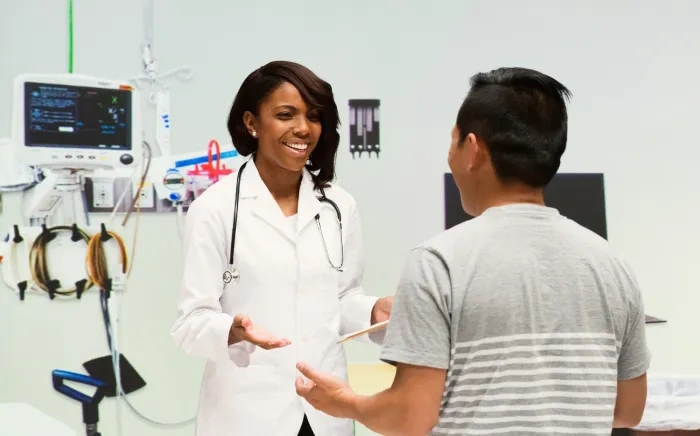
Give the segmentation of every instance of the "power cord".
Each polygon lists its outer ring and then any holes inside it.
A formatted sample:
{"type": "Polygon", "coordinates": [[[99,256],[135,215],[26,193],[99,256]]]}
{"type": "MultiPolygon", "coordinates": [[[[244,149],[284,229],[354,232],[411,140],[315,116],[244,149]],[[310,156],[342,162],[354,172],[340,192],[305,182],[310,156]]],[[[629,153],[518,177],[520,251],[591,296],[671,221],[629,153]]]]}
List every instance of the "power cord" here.
{"type": "MultiPolygon", "coordinates": [[[[100,288],[100,297],[101,311],[107,337],[107,341],[111,356],[114,341],[108,307],[108,300],[112,290],[116,290],[122,287],[123,279],[127,272],[129,266],[129,262],[125,243],[121,236],[112,231],[108,231],[103,223],[100,231],[92,236],[89,241],[86,259],[86,266],[90,280],[100,288]],[[107,259],[104,250],[104,244],[112,238],[118,245],[120,257],[119,260],[119,271],[112,277],[110,277],[107,259]]],[[[117,399],[117,434],[121,436],[121,407],[117,399]]],[[[115,380],[116,378],[117,371],[115,371],[115,380]]]]}
{"type": "Polygon", "coordinates": [[[140,204],[141,192],[145,183],[147,176],[149,172],[152,159],[153,155],[151,146],[147,141],[143,141],[143,145],[145,153],[146,165],[141,177],[137,191],[133,197],[130,205],[128,209],[125,217],[122,223],[122,226],[125,226],[128,220],[135,205],[138,203],[140,204]]]}
{"type": "MultiPolygon", "coordinates": [[[[101,309],[107,340],[107,344],[111,354],[116,384],[117,400],[117,433],[121,436],[121,409],[119,399],[123,399],[131,411],[143,420],[153,425],[163,427],[180,427],[194,422],[195,417],[177,422],[161,422],[151,418],[140,412],[130,401],[123,389],[121,383],[120,356],[118,349],[121,312],[123,300],[121,296],[118,304],[116,322],[117,328],[115,332],[109,308],[110,292],[100,292],[101,309]]],[[[152,158],[152,150],[150,145],[147,141],[143,141],[145,166],[137,191],[133,198],[122,224],[123,227],[130,217],[132,210],[136,209],[136,214],[130,261],[122,263],[122,272],[126,274],[126,280],[118,285],[125,286],[135,264],[134,260],[136,252],[136,243],[139,225],[141,192],[149,171],[152,158]]],[[[116,290],[114,281],[109,282],[106,273],[102,275],[94,277],[95,281],[99,281],[111,286],[111,290],[116,290]]],[[[112,214],[112,218],[121,204],[125,196],[124,194],[119,200],[112,214]]],[[[94,262],[96,269],[99,262],[94,262]]],[[[96,252],[94,256],[99,256],[96,252]]]]}
{"type": "Polygon", "coordinates": [[[126,216],[122,224],[124,226],[128,219],[135,204],[136,207],[136,219],[134,228],[134,232],[132,240],[132,249],[130,266],[127,275],[129,277],[134,264],[134,260],[136,252],[136,244],[139,225],[141,192],[150,169],[150,165],[152,160],[152,150],[149,143],[147,141],[143,141],[144,151],[144,157],[146,164],[136,194],[133,199],[126,216]]]}
{"type": "MultiPolygon", "coordinates": [[[[142,190],[149,172],[153,156],[150,144],[146,140],[142,141],[143,147],[143,157],[146,163],[141,174],[138,186],[137,191],[133,196],[132,200],[127,210],[121,225],[125,226],[129,219],[134,207],[140,199],[142,190]]],[[[110,215],[109,223],[112,224],[118,211],[130,190],[128,189],[124,189],[110,215]]],[[[128,180],[131,180],[138,169],[137,167],[130,176],[128,180]]]]}
{"type": "MultiPolygon", "coordinates": [[[[117,397],[123,399],[131,411],[143,420],[153,425],[164,427],[180,427],[194,422],[195,417],[176,422],[163,422],[150,418],[138,410],[130,401],[123,389],[121,383],[120,356],[117,346],[118,338],[113,326],[109,308],[109,292],[101,292],[100,295],[101,308],[105,327],[108,346],[111,354],[116,384],[117,397]]],[[[118,427],[121,423],[119,403],[117,402],[118,427]]],[[[119,302],[118,317],[121,310],[121,305],[122,301],[119,302]]],[[[121,435],[121,429],[117,432],[121,435]]]]}

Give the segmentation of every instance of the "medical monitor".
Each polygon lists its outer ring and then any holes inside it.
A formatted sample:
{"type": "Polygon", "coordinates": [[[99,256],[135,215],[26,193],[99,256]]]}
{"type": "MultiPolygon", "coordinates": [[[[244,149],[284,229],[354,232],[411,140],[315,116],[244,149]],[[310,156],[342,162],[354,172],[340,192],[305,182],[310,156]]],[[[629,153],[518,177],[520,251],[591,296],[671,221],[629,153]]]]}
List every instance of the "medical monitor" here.
{"type": "Polygon", "coordinates": [[[42,168],[61,169],[104,169],[135,168],[140,162],[142,150],[142,136],[139,92],[130,85],[121,82],[74,74],[53,75],[27,74],[16,77],[14,93],[12,135],[17,151],[18,160],[22,163],[42,168]]]}
{"type": "MultiPolygon", "coordinates": [[[[563,215],[594,232],[603,238],[608,239],[606,209],[604,175],[600,173],[560,173],[555,175],[544,191],[545,204],[556,209],[563,215]]],[[[444,177],[445,213],[445,228],[447,229],[473,218],[462,209],[459,191],[451,174],[447,172],[444,177]]]]}

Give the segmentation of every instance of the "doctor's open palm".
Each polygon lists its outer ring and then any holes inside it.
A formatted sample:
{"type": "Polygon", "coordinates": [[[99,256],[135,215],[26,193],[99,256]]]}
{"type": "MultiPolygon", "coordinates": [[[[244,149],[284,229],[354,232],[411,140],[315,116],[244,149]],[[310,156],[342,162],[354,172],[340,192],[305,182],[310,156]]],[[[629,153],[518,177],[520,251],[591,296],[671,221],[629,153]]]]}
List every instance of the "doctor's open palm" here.
{"type": "Polygon", "coordinates": [[[288,345],[292,342],[285,338],[278,338],[272,335],[263,328],[253,323],[250,317],[243,314],[239,314],[235,316],[229,335],[229,345],[242,341],[245,341],[264,349],[268,350],[283,347],[288,345]]]}

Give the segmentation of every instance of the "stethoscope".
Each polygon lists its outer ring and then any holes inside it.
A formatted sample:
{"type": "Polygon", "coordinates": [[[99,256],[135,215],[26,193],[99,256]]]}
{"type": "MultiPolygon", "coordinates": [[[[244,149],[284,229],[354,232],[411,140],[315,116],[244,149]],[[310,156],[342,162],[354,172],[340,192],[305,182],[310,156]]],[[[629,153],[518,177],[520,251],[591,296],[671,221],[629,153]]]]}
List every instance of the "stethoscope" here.
{"type": "MultiPolygon", "coordinates": [[[[226,285],[232,282],[237,283],[240,281],[240,273],[234,262],[235,241],[237,229],[238,208],[240,193],[241,176],[248,160],[241,165],[238,171],[237,177],[232,230],[231,242],[228,268],[223,275],[223,281],[226,285]]],[[[323,232],[320,222],[320,212],[315,215],[316,224],[321,236],[324,246],[325,253],[330,266],[341,272],[344,261],[342,227],[342,216],[339,208],[335,202],[327,197],[322,187],[318,187],[322,195],[317,197],[319,201],[328,203],[334,208],[336,213],[340,232],[341,261],[339,266],[334,265],[330,257],[327,244],[323,232]]]]}

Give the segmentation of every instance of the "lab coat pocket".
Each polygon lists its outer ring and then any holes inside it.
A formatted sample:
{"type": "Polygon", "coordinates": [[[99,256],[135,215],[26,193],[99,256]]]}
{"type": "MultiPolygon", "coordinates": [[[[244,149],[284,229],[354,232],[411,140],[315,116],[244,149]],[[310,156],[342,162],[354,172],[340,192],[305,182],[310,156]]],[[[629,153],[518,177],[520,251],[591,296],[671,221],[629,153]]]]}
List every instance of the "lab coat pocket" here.
{"type": "Polygon", "coordinates": [[[206,428],[212,429],[212,433],[202,432],[208,434],[220,434],[221,428],[229,428],[232,435],[273,435],[275,425],[283,420],[285,411],[296,397],[294,389],[294,374],[281,368],[264,365],[252,365],[245,367],[238,367],[232,364],[221,364],[211,367],[212,371],[204,390],[202,424],[206,428]]]}
{"type": "Polygon", "coordinates": [[[234,382],[238,392],[248,394],[252,393],[257,394],[273,394],[285,392],[291,389],[290,385],[293,385],[293,380],[290,382],[289,374],[281,368],[269,365],[252,365],[245,367],[235,367],[233,372],[234,382]]]}
{"type": "Polygon", "coordinates": [[[217,393],[218,400],[223,401],[239,396],[246,397],[253,395],[282,393],[289,390],[290,373],[281,368],[269,365],[258,365],[252,364],[243,368],[230,363],[216,366],[207,382],[210,386],[209,392],[217,393]]]}

